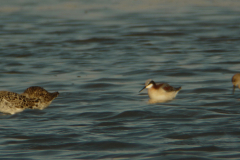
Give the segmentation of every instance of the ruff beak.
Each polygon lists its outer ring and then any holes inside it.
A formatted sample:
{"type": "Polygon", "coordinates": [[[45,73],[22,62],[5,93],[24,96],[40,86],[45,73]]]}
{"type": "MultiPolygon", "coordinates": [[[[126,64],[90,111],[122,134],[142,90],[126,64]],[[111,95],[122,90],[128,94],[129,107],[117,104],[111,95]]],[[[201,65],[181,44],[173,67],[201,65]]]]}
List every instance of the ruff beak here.
{"type": "Polygon", "coordinates": [[[147,87],[145,85],[139,92],[139,93],[147,87]]]}

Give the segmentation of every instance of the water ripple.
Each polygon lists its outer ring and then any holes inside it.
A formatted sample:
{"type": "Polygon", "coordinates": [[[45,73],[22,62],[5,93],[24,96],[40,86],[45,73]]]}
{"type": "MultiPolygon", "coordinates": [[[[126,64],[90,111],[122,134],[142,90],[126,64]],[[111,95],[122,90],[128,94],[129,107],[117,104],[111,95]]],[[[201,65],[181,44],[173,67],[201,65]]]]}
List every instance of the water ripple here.
{"type": "Polygon", "coordinates": [[[45,110],[34,110],[28,109],[18,114],[12,115],[0,114],[0,159],[132,159],[194,159],[198,160],[239,159],[238,150],[239,146],[240,92],[238,88],[232,96],[232,88],[231,77],[239,71],[240,66],[239,49],[239,12],[240,2],[219,0],[213,4],[206,0],[200,1],[157,1],[153,0],[145,1],[100,1],[66,1],[52,0],[45,3],[13,0],[13,1],[2,1],[0,8],[2,16],[0,20],[0,43],[1,89],[21,93],[30,86],[41,86],[50,91],[59,91],[60,95],[45,110]],[[183,86],[181,90],[174,100],[160,103],[149,103],[148,90],[138,93],[147,79],[152,79],[157,82],[166,82],[176,87],[183,86]]]}

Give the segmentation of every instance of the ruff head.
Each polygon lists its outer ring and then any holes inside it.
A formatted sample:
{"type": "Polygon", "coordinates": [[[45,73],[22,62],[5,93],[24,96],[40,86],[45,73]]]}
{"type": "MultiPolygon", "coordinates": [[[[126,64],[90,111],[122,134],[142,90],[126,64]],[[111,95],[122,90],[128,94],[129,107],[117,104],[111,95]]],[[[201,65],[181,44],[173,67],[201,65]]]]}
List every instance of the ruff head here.
{"type": "Polygon", "coordinates": [[[41,87],[37,86],[33,86],[28,88],[20,95],[23,95],[27,97],[28,98],[35,98],[39,99],[44,102],[46,101],[48,101],[46,102],[51,101],[56,98],[59,94],[58,92],[50,93],[48,91],[41,87]]]}
{"type": "Polygon", "coordinates": [[[151,79],[149,79],[145,82],[145,86],[138,92],[140,92],[146,88],[150,88],[154,86],[153,85],[156,83],[151,79]]]}
{"type": "Polygon", "coordinates": [[[233,95],[234,93],[234,92],[237,85],[240,90],[240,73],[238,73],[236,74],[232,77],[233,91],[233,95]]]}

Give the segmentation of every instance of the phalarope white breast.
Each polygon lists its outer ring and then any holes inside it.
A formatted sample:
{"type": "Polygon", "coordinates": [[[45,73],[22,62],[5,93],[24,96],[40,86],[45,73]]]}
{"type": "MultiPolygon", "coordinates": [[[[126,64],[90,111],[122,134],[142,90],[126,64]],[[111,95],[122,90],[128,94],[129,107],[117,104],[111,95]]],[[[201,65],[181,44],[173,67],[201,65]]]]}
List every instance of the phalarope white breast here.
{"type": "Polygon", "coordinates": [[[0,91],[0,112],[11,114],[14,114],[23,111],[23,110],[28,108],[31,109],[43,109],[47,107],[51,103],[53,99],[57,97],[59,93],[58,92],[52,93],[47,92],[47,91],[40,87],[30,87],[24,91],[25,92],[21,94],[13,93],[15,92],[4,91],[0,91]]]}
{"type": "Polygon", "coordinates": [[[181,90],[181,87],[177,88],[175,88],[166,83],[155,83],[153,80],[149,79],[145,82],[145,86],[138,92],[140,92],[146,88],[148,89],[148,94],[150,99],[158,101],[166,101],[171,100],[176,97],[177,93],[181,90]]]}
{"type": "Polygon", "coordinates": [[[235,89],[238,85],[239,90],[240,88],[240,73],[235,73],[237,74],[233,75],[232,79],[233,89],[232,94],[234,94],[235,89]]]}

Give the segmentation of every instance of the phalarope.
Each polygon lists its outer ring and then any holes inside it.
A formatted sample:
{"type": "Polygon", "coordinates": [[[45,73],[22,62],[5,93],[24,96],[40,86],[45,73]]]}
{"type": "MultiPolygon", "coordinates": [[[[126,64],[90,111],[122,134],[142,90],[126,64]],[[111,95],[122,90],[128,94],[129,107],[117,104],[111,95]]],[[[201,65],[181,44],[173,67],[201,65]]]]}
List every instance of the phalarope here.
{"type": "Polygon", "coordinates": [[[234,94],[234,92],[237,85],[240,90],[240,73],[235,73],[237,74],[233,75],[232,79],[233,89],[232,94],[234,94]]]}
{"type": "Polygon", "coordinates": [[[52,93],[48,93],[47,91],[40,87],[30,87],[24,91],[25,92],[21,94],[13,93],[15,92],[4,91],[0,91],[0,112],[11,114],[15,114],[16,113],[21,112],[25,109],[43,109],[47,107],[51,103],[53,99],[57,97],[59,93],[58,92],[52,93]]]}
{"type": "Polygon", "coordinates": [[[149,79],[145,82],[145,86],[138,92],[140,92],[146,88],[148,89],[148,94],[150,99],[158,101],[166,101],[171,100],[176,97],[177,93],[181,90],[181,87],[177,88],[175,88],[166,83],[155,83],[153,80],[149,79]]]}
{"type": "Polygon", "coordinates": [[[59,95],[59,92],[49,93],[48,91],[41,87],[37,86],[33,86],[28,88],[20,95],[22,95],[28,98],[33,99],[33,98],[41,100],[40,101],[40,102],[38,106],[33,106],[32,109],[39,109],[41,110],[49,106],[54,99],[59,95]]]}

